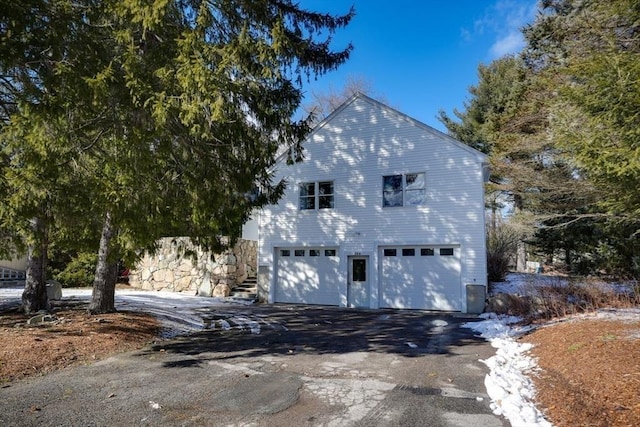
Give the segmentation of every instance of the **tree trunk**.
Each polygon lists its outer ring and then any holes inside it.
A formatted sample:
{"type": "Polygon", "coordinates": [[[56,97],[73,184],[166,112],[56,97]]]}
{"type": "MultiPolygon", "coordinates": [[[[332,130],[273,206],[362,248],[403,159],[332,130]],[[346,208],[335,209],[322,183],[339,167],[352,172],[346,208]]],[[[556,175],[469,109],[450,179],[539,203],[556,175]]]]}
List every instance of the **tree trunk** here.
{"type": "Polygon", "coordinates": [[[520,240],[517,242],[516,257],[516,272],[526,272],[526,262],[527,258],[526,253],[526,245],[524,241],[520,240]]]}
{"type": "Polygon", "coordinates": [[[565,255],[565,265],[568,272],[571,272],[573,268],[572,259],[572,251],[567,245],[564,249],[565,255]]]}
{"type": "Polygon", "coordinates": [[[117,261],[109,261],[109,248],[114,232],[110,212],[107,212],[104,223],[101,236],[92,294],[92,298],[88,311],[93,314],[115,312],[115,289],[117,278],[117,261]]]}
{"type": "Polygon", "coordinates": [[[41,310],[49,310],[49,303],[46,288],[46,275],[47,253],[48,243],[43,219],[36,218],[31,221],[31,225],[35,235],[41,240],[39,248],[29,244],[28,251],[28,261],[26,273],[25,288],[22,295],[22,301],[23,311],[27,314],[34,313],[41,310]]]}

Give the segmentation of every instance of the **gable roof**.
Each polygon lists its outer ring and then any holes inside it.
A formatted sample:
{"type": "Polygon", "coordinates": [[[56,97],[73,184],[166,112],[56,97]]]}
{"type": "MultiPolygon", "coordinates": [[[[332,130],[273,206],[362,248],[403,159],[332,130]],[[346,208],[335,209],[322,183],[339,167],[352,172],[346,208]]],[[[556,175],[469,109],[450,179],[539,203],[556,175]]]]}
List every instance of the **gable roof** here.
{"type": "Polygon", "coordinates": [[[488,156],[485,154],[442,132],[389,106],[362,93],[357,92],[337,108],[316,126],[305,139],[308,140],[318,131],[337,116],[345,109],[357,100],[362,100],[368,103],[375,108],[385,111],[404,121],[446,141],[480,158],[482,163],[488,163],[488,156]]]}
{"type": "MultiPolygon", "coordinates": [[[[306,142],[311,139],[315,133],[316,133],[329,123],[343,111],[357,100],[363,100],[373,107],[391,114],[404,121],[448,142],[465,151],[479,158],[481,163],[488,166],[488,156],[481,152],[434,128],[395,109],[360,92],[357,92],[343,103],[315,126],[305,139],[306,142]]],[[[275,162],[274,166],[280,163],[286,159],[288,150],[286,150],[279,155],[275,162]]]]}

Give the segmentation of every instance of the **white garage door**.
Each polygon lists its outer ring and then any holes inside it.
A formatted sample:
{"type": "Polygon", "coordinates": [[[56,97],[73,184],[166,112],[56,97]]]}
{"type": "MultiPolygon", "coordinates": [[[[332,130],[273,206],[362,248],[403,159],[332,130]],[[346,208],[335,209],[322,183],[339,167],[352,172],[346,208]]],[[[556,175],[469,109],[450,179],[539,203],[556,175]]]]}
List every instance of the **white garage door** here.
{"type": "Polygon", "coordinates": [[[380,307],[457,311],[461,311],[461,283],[460,248],[455,246],[391,246],[380,248],[380,288],[381,294],[380,307]]]}
{"type": "Polygon", "coordinates": [[[340,278],[339,271],[338,248],[276,248],[277,265],[274,301],[278,302],[332,305],[339,305],[340,300],[338,283],[340,278]]]}

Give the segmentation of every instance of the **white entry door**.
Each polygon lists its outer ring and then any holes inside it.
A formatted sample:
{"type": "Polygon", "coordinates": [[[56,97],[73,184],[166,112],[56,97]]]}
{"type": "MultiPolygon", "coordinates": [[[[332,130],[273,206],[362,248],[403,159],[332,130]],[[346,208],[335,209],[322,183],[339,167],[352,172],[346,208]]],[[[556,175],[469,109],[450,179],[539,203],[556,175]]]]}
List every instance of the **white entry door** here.
{"type": "Polygon", "coordinates": [[[348,306],[351,307],[369,307],[369,282],[368,278],[369,274],[369,264],[367,256],[350,256],[348,259],[348,288],[347,292],[348,306]]]}

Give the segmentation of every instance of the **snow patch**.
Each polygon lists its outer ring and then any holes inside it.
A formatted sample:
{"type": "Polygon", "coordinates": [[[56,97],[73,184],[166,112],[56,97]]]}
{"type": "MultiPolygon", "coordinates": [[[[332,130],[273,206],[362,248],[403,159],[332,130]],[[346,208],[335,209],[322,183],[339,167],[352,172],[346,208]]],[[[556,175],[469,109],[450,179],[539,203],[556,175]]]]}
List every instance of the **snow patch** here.
{"type": "MultiPolygon", "coordinates": [[[[487,365],[490,371],[485,378],[485,386],[491,399],[491,407],[494,413],[505,416],[513,426],[536,426],[547,427],[552,425],[534,405],[535,388],[528,375],[537,369],[537,362],[528,354],[532,347],[530,343],[517,343],[516,338],[533,329],[533,326],[522,326],[518,324],[523,320],[515,316],[497,315],[493,313],[485,313],[480,316],[483,321],[466,323],[462,326],[470,328],[489,341],[496,350],[496,354],[488,359],[480,361],[487,365]]],[[[556,286],[569,286],[569,280],[562,277],[536,274],[510,273],[504,282],[494,283],[492,287],[492,294],[505,293],[519,295],[537,295],[539,286],[551,285],[556,286]]],[[[640,321],[640,308],[630,308],[628,309],[601,309],[596,312],[574,315],[565,321],[576,321],[587,318],[640,321]]],[[[621,294],[630,293],[638,286],[637,282],[623,283],[607,283],[596,283],[604,290],[621,294]]]]}
{"type": "MultiPolygon", "coordinates": [[[[118,310],[128,310],[151,314],[161,321],[162,329],[160,334],[162,338],[172,338],[183,334],[200,331],[208,328],[215,329],[229,330],[233,329],[246,330],[253,334],[261,334],[260,320],[275,329],[279,326],[264,319],[252,319],[247,316],[224,315],[224,319],[210,319],[209,315],[224,312],[225,308],[251,305],[252,302],[235,300],[231,301],[216,297],[203,297],[181,293],[161,291],[127,290],[117,289],[115,297],[115,305],[118,310]]],[[[92,288],[63,288],[63,300],[70,300],[87,301],[92,297],[92,288]]],[[[24,287],[0,287],[0,305],[13,302],[19,303],[24,287]]]]}
{"type": "Polygon", "coordinates": [[[485,386],[491,399],[490,407],[495,414],[505,416],[513,426],[550,427],[552,426],[535,406],[533,400],[536,392],[532,382],[526,375],[537,367],[535,361],[526,354],[532,348],[532,344],[516,342],[515,338],[532,328],[513,326],[522,320],[514,316],[498,316],[493,313],[482,314],[483,321],[466,323],[462,326],[473,330],[489,341],[493,347],[497,349],[496,354],[488,359],[480,361],[487,365],[490,371],[485,378],[485,386]]]}

